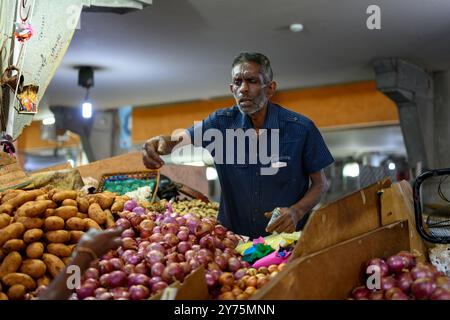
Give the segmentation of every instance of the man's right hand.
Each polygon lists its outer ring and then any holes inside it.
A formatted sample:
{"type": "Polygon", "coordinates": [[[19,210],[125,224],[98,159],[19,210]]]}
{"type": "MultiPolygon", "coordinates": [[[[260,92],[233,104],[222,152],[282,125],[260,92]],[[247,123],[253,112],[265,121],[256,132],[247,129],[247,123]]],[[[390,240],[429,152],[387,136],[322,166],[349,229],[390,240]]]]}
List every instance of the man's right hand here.
{"type": "Polygon", "coordinates": [[[170,136],[157,136],[150,139],[145,142],[142,148],[143,161],[145,166],[150,169],[158,169],[164,165],[164,161],[161,159],[160,155],[166,155],[171,153],[173,149],[182,139],[182,137],[179,137],[178,141],[172,141],[170,136]]]}

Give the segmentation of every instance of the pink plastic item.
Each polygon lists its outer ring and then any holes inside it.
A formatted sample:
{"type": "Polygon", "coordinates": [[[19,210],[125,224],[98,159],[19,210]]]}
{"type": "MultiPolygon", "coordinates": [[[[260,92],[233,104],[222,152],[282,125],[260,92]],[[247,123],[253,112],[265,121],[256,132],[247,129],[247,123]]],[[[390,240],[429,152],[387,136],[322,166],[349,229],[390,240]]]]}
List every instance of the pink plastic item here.
{"type": "Polygon", "coordinates": [[[275,251],[268,255],[256,261],[252,266],[254,268],[267,267],[271,265],[278,265],[282,263],[287,263],[287,261],[291,253],[291,252],[282,251],[282,252],[275,251]]]}

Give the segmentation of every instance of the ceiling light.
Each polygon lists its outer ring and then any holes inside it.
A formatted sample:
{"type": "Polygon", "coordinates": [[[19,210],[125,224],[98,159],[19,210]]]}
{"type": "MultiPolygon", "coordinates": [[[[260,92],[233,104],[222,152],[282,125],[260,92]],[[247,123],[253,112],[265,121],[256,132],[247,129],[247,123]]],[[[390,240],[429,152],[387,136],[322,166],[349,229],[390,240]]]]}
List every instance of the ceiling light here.
{"type": "Polygon", "coordinates": [[[344,165],[343,170],[343,176],[346,177],[358,177],[360,172],[358,163],[354,162],[355,163],[348,163],[344,165]]]}
{"type": "Polygon", "coordinates": [[[48,118],[44,118],[42,121],[42,124],[45,125],[51,125],[55,123],[55,118],[53,117],[46,117],[48,118]]]}
{"type": "Polygon", "coordinates": [[[216,169],[213,167],[207,167],[206,170],[206,176],[207,180],[212,181],[210,180],[215,180],[219,177],[218,176],[216,169]]]}
{"type": "Polygon", "coordinates": [[[389,170],[395,170],[396,168],[396,167],[395,163],[391,162],[390,162],[388,166],[389,170]]]}
{"type": "Polygon", "coordinates": [[[304,27],[302,24],[298,23],[294,23],[289,26],[290,31],[293,32],[299,32],[303,31],[304,27]]]}
{"type": "Polygon", "coordinates": [[[75,163],[73,159],[70,159],[66,161],[71,165],[72,169],[75,165],[75,163]]]}
{"type": "Polygon", "coordinates": [[[82,117],[87,119],[92,117],[92,105],[91,103],[86,101],[82,105],[82,117]]]}

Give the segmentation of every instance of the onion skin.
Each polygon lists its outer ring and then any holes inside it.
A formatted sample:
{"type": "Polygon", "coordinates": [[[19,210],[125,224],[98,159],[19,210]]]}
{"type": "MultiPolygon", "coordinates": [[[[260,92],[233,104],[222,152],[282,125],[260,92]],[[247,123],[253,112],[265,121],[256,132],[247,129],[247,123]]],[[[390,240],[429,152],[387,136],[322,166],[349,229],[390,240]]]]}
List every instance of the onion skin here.
{"type": "Polygon", "coordinates": [[[129,288],[130,295],[130,299],[133,300],[141,300],[146,299],[150,296],[150,292],[148,288],[142,285],[134,285],[129,288]]]}
{"type": "Polygon", "coordinates": [[[387,262],[389,269],[390,273],[398,274],[402,272],[403,270],[409,266],[409,263],[406,257],[396,255],[388,258],[386,262],[387,262]]]}
{"type": "Polygon", "coordinates": [[[362,298],[368,298],[370,292],[365,286],[361,286],[354,289],[353,290],[351,294],[351,295],[354,299],[359,300],[362,298]]]}
{"type": "Polygon", "coordinates": [[[410,292],[411,286],[414,281],[409,271],[404,273],[401,273],[401,274],[397,276],[397,286],[406,294],[408,294],[410,292]]]}
{"type": "Polygon", "coordinates": [[[380,268],[381,276],[384,277],[389,275],[389,268],[387,264],[383,259],[375,258],[376,259],[371,259],[367,264],[366,269],[366,271],[368,267],[372,265],[378,266],[380,268]]]}
{"type": "Polygon", "coordinates": [[[411,291],[415,298],[420,300],[429,299],[432,294],[436,288],[436,285],[433,279],[429,278],[420,278],[416,280],[415,280],[411,287],[411,291]]]}
{"type": "Polygon", "coordinates": [[[444,289],[440,287],[438,287],[432,294],[430,298],[432,300],[450,300],[450,291],[444,289]]]}

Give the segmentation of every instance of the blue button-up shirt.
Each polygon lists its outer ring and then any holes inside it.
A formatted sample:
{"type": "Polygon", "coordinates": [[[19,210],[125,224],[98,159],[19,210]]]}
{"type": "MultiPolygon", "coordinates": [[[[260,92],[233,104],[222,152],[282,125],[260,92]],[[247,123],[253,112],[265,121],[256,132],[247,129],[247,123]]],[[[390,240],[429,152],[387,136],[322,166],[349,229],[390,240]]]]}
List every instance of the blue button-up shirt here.
{"type": "MultiPolygon", "coordinates": [[[[307,192],[309,185],[309,174],[319,171],[334,162],[334,160],[317,128],[311,120],[299,114],[269,102],[263,129],[267,129],[268,135],[267,141],[271,142],[272,129],[278,129],[278,141],[279,149],[278,156],[272,158],[269,163],[262,161],[250,161],[251,155],[260,151],[260,145],[255,149],[250,148],[249,139],[245,141],[244,162],[237,159],[239,154],[237,142],[231,147],[226,142],[227,133],[231,130],[242,130],[254,129],[251,120],[247,115],[240,112],[237,106],[215,111],[200,123],[188,129],[194,145],[209,149],[214,159],[221,187],[221,199],[218,219],[226,227],[238,234],[245,235],[255,238],[267,235],[265,229],[269,219],[265,217],[264,213],[272,210],[276,207],[288,207],[299,201],[307,192]],[[262,174],[261,168],[278,168],[276,174],[270,175],[262,174]],[[232,162],[225,160],[233,151],[232,162]],[[215,149],[211,150],[212,141],[216,142],[215,149]],[[198,136],[204,137],[199,143],[198,136]],[[217,138],[218,134],[222,134],[222,138],[217,138]],[[207,140],[212,135],[215,139],[207,140]]],[[[266,155],[271,155],[273,147],[269,142],[266,155]]]]}

